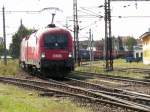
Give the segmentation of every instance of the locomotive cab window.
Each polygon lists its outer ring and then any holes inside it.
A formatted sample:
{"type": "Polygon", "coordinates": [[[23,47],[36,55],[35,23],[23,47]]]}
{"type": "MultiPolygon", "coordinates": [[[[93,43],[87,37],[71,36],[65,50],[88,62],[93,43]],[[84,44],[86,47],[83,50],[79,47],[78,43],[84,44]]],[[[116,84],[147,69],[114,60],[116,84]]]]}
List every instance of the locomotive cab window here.
{"type": "Polygon", "coordinates": [[[67,38],[67,34],[45,34],[44,37],[44,46],[48,49],[66,49],[67,47],[68,39],[67,38]]]}

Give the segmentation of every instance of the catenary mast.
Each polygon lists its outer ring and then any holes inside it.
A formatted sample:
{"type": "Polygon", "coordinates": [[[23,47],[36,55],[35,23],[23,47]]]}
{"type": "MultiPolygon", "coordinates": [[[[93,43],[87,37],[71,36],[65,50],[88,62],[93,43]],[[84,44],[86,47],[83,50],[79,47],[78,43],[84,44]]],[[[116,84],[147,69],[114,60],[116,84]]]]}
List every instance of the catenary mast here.
{"type": "Polygon", "coordinates": [[[105,0],[105,6],[104,4],[105,11],[105,15],[104,19],[105,21],[105,52],[104,56],[105,54],[106,66],[105,67],[106,71],[112,71],[113,69],[113,64],[112,49],[112,44],[111,29],[111,15],[110,4],[110,0],[105,0]]]}
{"type": "Polygon", "coordinates": [[[79,66],[79,41],[78,34],[79,30],[78,19],[77,6],[77,0],[73,0],[73,11],[74,25],[74,54],[75,62],[78,63],[79,66]]]}
{"type": "Polygon", "coordinates": [[[105,19],[104,17],[105,21],[105,51],[104,49],[105,53],[104,54],[106,62],[106,66],[105,67],[106,71],[112,71],[113,69],[113,57],[112,50],[113,52],[112,48],[112,44],[111,29],[111,9],[110,2],[120,1],[121,2],[130,1],[134,2],[133,1],[137,2],[138,1],[150,1],[150,0],[105,0],[104,6],[105,10],[105,19]]]}

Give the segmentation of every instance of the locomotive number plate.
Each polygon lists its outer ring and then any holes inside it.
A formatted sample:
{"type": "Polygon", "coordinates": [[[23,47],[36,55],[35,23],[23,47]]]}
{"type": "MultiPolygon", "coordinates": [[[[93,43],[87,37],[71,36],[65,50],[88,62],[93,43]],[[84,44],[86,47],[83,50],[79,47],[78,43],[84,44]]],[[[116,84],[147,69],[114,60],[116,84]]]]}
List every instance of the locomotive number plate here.
{"type": "Polygon", "coordinates": [[[62,58],[62,54],[53,54],[52,57],[57,58],[62,58]]]}

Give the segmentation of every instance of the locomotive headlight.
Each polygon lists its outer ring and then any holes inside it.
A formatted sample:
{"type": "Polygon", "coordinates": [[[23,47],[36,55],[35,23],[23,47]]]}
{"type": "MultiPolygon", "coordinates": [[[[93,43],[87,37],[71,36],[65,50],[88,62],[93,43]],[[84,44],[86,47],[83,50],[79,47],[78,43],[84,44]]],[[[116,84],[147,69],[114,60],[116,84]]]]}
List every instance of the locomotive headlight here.
{"type": "Polygon", "coordinates": [[[41,56],[41,58],[45,58],[45,53],[42,53],[41,56]]]}
{"type": "Polygon", "coordinates": [[[69,53],[68,57],[71,58],[72,57],[72,53],[69,53]]]}

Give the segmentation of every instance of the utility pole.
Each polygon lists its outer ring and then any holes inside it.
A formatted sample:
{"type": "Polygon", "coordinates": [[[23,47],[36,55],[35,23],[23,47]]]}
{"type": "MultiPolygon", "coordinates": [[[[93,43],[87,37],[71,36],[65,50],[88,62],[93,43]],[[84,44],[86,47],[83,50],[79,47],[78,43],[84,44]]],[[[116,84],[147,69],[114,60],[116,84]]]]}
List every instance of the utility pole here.
{"type": "Polygon", "coordinates": [[[6,38],[5,25],[5,10],[4,5],[2,9],[3,13],[3,31],[4,45],[4,64],[7,65],[7,57],[6,44],[6,38]]]}
{"type": "Polygon", "coordinates": [[[106,71],[112,71],[113,69],[113,64],[112,49],[112,44],[111,29],[111,13],[110,4],[110,0],[105,0],[105,8],[104,6],[105,10],[105,19],[104,17],[105,21],[105,54],[106,66],[105,67],[106,71]]]}
{"type": "Polygon", "coordinates": [[[77,6],[77,0],[73,0],[73,10],[74,24],[74,54],[75,62],[79,64],[77,65],[80,65],[79,54],[79,41],[78,34],[79,30],[78,19],[77,6]]]}
{"type": "Polygon", "coordinates": [[[90,52],[90,62],[92,62],[93,58],[93,47],[92,43],[93,45],[92,32],[90,28],[89,31],[89,46],[90,50],[89,48],[90,52]]]}
{"type": "Polygon", "coordinates": [[[90,52],[89,50],[90,56],[90,67],[91,69],[93,58],[93,37],[91,29],[89,29],[89,48],[90,52]]]}

